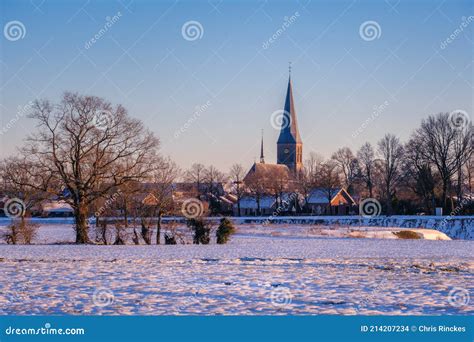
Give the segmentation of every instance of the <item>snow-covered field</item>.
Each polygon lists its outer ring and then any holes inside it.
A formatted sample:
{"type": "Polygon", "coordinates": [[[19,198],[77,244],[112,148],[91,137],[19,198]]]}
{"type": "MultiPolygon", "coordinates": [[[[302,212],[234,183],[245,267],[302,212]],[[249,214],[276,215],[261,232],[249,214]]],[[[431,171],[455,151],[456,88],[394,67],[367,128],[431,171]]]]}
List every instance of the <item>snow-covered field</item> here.
{"type": "MultiPolygon", "coordinates": [[[[134,315],[241,314],[245,315],[280,314],[412,314],[417,315],[474,314],[472,299],[474,287],[474,242],[458,240],[437,241],[429,240],[338,238],[307,234],[308,227],[291,231],[291,227],[265,227],[263,231],[254,225],[242,226],[228,245],[116,246],[85,246],[48,244],[27,246],[0,245],[0,314],[115,314],[134,315]]],[[[63,242],[73,239],[74,233],[70,225],[41,226],[39,238],[41,243],[50,243],[53,236],[63,242]]]]}

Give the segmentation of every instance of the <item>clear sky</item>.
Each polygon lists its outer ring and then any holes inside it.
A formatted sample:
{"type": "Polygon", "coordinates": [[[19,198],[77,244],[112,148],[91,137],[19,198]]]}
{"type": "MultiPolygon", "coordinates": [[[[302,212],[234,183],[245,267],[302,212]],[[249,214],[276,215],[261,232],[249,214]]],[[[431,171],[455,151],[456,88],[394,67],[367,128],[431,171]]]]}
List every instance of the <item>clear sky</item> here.
{"type": "Polygon", "coordinates": [[[266,161],[275,163],[278,132],[271,124],[271,113],[283,108],[288,76],[288,62],[292,61],[292,75],[297,115],[305,156],[312,150],[328,157],[339,147],[348,146],[355,150],[366,141],[375,142],[388,132],[394,133],[404,141],[423,118],[430,114],[461,109],[473,116],[473,60],[474,2],[470,1],[226,1],[78,1],[0,0],[1,28],[13,21],[21,22],[20,37],[2,29],[0,52],[0,157],[11,154],[35,124],[17,109],[38,97],[56,101],[65,90],[104,97],[113,103],[122,103],[132,116],[141,119],[161,140],[163,153],[171,156],[183,169],[195,162],[212,164],[225,171],[236,161],[247,167],[259,156],[260,130],[264,129],[266,161]],[[196,37],[192,30],[183,32],[183,25],[191,21],[198,22],[196,37]],[[91,43],[95,34],[100,38],[91,43]]]}

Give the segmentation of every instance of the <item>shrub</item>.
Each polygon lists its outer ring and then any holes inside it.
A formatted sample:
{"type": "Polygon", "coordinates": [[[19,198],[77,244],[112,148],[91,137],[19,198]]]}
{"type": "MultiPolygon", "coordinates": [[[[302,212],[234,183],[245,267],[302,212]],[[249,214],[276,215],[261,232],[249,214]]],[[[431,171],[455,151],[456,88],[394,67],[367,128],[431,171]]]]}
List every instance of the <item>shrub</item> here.
{"type": "Polygon", "coordinates": [[[216,233],[217,241],[218,244],[224,244],[228,242],[230,238],[231,235],[235,233],[235,228],[231,221],[227,218],[222,218],[219,225],[216,233]]]}
{"type": "Polygon", "coordinates": [[[211,227],[209,223],[204,221],[202,218],[197,218],[193,219],[189,219],[187,222],[188,227],[190,227],[193,232],[193,244],[209,244],[210,240],[210,235],[211,227]]]}
{"type": "Polygon", "coordinates": [[[168,245],[175,245],[177,244],[176,237],[173,235],[166,233],[164,234],[165,244],[168,245]]]}
{"type": "Polygon", "coordinates": [[[34,238],[36,238],[37,234],[38,225],[30,223],[27,219],[22,219],[17,221],[13,221],[7,228],[7,231],[2,235],[7,244],[31,244],[34,238]]]}
{"type": "Polygon", "coordinates": [[[404,230],[396,232],[391,232],[399,238],[402,239],[421,239],[422,237],[422,235],[413,231],[407,230],[404,230]]]}

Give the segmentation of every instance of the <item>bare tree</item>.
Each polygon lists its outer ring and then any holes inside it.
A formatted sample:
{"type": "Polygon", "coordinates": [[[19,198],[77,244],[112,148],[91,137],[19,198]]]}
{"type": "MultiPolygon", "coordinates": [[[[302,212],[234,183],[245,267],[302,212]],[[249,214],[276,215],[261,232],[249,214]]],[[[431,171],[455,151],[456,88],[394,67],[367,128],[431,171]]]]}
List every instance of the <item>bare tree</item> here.
{"type": "Polygon", "coordinates": [[[474,176],[474,153],[472,153],[470,157],[466,161],[466,174],[467,188],[469,192],[470,196],[474,196],[473,190],[474,176]]]}
{"type": "Polygon", "coordinates": [[[234,164],[231,168],[229,174],[231,182],[235,185],[234,190],[235,196],[236,194],[237,200],[238,216],[241,216],[241,209],[240,202],[243,195],[244,194],[243,179],[245,176],[245,171],[242,165],[240,164],[234,164]]]}
{"type": "Polygon", "coordinates": [[[320,172],[322,165],[324,161],[322,157],[314,152],[310,152],[308,159],[305,160],[300,176],[297,180],[298,190],[302,195],[305,202],[304,206],[305,206],[304,210],[307,211],[308,209],[308,202],[311,192],[317,184],[317,178],[320,172]]]}
{"type": "Polygon", "coordinates": [[[358,162],[352,152],[350,148],[344,147],[339,149],[332,155],[332,159],[335,161],[337,166],[342,173],[343,177],[343,183],[345,188],[350,192],[352,192],[352,188],[353,182],[357,173],[358,166],[358,162]]]}
{"type": "Polygon", "coordinates": [[[255,172],[248,175],[245,179],[245,183],[246,189],[251,196],[255,198],[257,207],[256,215],[261,215],[261,201],[262,197],[268,193],[268,175],[264,172],[255,172]]]}
{"type": "MultiPolygon", "coordinates": [[[[64,190],[62,196],[73,208],[75,217],[76,243],[89,243],[87,219],[90,205],[99,198],[110,192],[110,190],[125,183],[145,179],[155,168],[155,163],[159,141],[140,121],[130,118],[124,108],[119,105],[114,107],[103,99],[92,96],[83,96],[71,93],[65,93],[60,103],[53,104],[45,100],[35,102],[32,117],[37,121],[39,132],[30,136],[22,152],[38,167],[36,172],[48,175],[59,183],[64,190]]],[[[53,191],[62,190],[49,188],[53,191]]]]}
{"type": "Polygon", "coordinates": [[[152,193],[157,200],[156,211],[157,221],[156,244],[160,244],[160,238],[162,222],[162,216],[167,213],[171,213],[174,211],[173,188],[174,184],[180,173],[179,167],[170,158],[162,159],[159,165],[153,176],[153,182],[152,193]]]}
{"type": "Polygon", "coordinates": [[[332,205],[331,201],[335,194],[336,194],[335,189],[341,186],[340,179],[337,168],[338,169],[337,165],[335,161],[331,159],[327,161],[322,164],[317,179],[317,186],[321,188],[326,197],[328,201],[328,207],[330,216],[333,214],[332,205]]]}
{"type": "Polygon", "coordinates": [[[194,163],[189,170],[186,171],[184,175],[184,180],[188,182],[194,183],[196,187],[196,192],[198,196],[198,198],[201,193],[201,189],[202,190],[201,186],[203,182],[205,174],[206,169],[204,165],[199,163],[194,163]]]}
{"type": "Polygon", "coordinates": [[[219,198],[222,194],[222,186],[226,179],[226,175],[220,171],[212,165],[205,169],[204,177],[203,181],[204,181],[206,191],[206,195],[209,201],[210,210],[212,214],[216,214],[222,212],[221,203],[219,198]]]}
{"type": "Polygon", "coordinates": [[[406,145],[404,149],[404,161],[403,168],[406,175],[405,182],[413,191],[416,194],[421,198],[424,206],[428,212],[433,212],[435,205],[435,193],[436,181],[430,166],[429,161],[424,158],[419,148],[420,142],[412,138],[406,145]]]}
{"type": "Polygon", "coordinates": [[[41,200],[45,199],[49,197],[47,193],[39,190],[33,185],[38,184],[43,185],[49,180],[43,175],[36,175],[33,171],[37,168],[33,163],[25,158],[20,156],[21,157],[10,157],[0,162],[0,177],[4,194],[10,198],[19,201],[14,208],[20,210],[16,216],[21,217],[22,221],[28,215],[33,206],[40,204],[41,200]]]}
{"type": "Polygon", "coordinates": [[[385,197],[388,215],[392,215],[392,201],[396,192],[396,187],[401,179],[401,171],[403,152],[403,148],[398,138],[391,134],[386,134],[378,143],[378,151],[380,158],[380,163],[379,165],[382,177],[383,187],[382,191],[383,191],[385,197]]]}
{"type": "Polygon", "coordinates": [[[439,173],[442,183],[441,203],[445,209],[447,206],[447,195],[450,189],[451,181],[452,176],[465,164],[472,154],[472,138],[473,132],[472,125],[468,125],[465,129],[460,129],[451,123],[448,113],[442,113],[435,115],[430,115],[427,119],[423,120],[420,128],[415,131],[414,138],[420,143],[419,148],[424,158],[434,165],[439,173]]]}
{"type": "Polygon", "coordinates": [[[367,142],[361,147],[357,153],[357,158],[359,162],[360,166],[360,175],[365,184],[370,198],[374,198],[373,197],[374,180],[373,180],[375,169],[375,153],[373,148],[371,144],[367,142]]]}

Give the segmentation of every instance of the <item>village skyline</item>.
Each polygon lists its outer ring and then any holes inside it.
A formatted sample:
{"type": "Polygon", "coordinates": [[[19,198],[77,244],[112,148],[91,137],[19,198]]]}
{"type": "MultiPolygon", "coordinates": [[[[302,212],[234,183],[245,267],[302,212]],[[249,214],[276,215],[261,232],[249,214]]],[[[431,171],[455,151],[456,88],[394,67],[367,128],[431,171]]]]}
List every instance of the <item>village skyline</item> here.
{"type": "Polygon", "coordinates": [[[472,116],[472,85],[467,76],[472,72],[469,45],[472,40],[472,20],[468,2],[460,2],[453,6],[444,6],[437,2],[410,7],[406,4],[369,6],[365,3],[342,2],[332,7],[310,1],[269,4],[252,4],[186,5],[165,2],[151,6],[157,11],[143,12],[143,7],[117,2],[99,4],[75,3],[69,9],[5,1],[6,19],[21,22],[25,28],[21,39],[2,37],[2,84],[0,136],[1,146],[0,157],[13,155],[35,123],[24,115],[29,103],[38,97],[57,102],[65,90],[102,97],[113,104],[122,104],[132,117],[139,119],[161,139],[161,152],[171,157],[185,170],[195,163],[214,165],[225,172],[236,162],[248,167],[259,158],[261,129],[264,130],[265,155],[268,161],[277,162],[275,143],[280,132],[272,124],[272,114],[283,109],[288,73],[288,62],[292,62],[295,101],[301,136],[305,143],[303,160],[313,151],[328,159],[339,147],[348,146],[356,150],[367,141],[374,145],[387,133],[393,133],[405,142],[424,118],[437,113],[461,110],[472,116]],[[407,24],[402,27],[396,23],[401,16],[407,24]],[[112,60],[111,51],[121,56],[112,60]],[[235,11],[241,14],[241,20],[236,20],[235,11]],[[54,25],[46,19],[54,15],[54,25]],[[330,20],[319,14],[323,9],[330,20]],[[65,27],[59,33],[55,25],[65,27]],[[57,46],[61,46],[61,54],[56,53],[57,46]]]}

